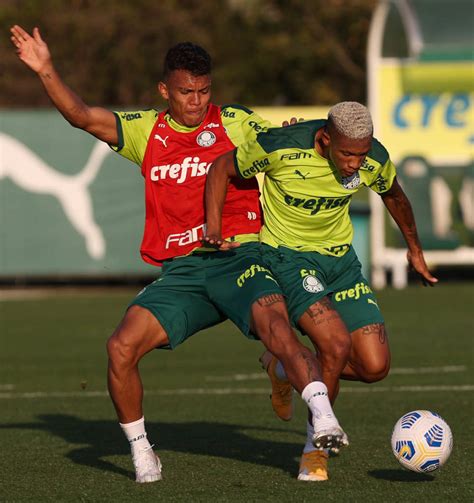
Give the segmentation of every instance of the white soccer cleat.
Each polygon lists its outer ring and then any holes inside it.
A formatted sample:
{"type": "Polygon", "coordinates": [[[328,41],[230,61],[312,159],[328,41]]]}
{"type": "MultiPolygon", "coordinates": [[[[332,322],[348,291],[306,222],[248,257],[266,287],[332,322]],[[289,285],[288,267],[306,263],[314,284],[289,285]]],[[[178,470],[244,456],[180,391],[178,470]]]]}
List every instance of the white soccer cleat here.
{"type": "Polygon", "coordinates": [[[315,432],[312,438],[312,442],[316,449],[320,450],[324,449],[335,450],[339,453],[339,448],[350,445],[347,436],[340,426],[334,415],[328,415],[317,419],[313,419],[314,430],[315,432]]]}
{"type": "Polygon", "coordinates": [[[162,466],[159,458],[152,449],[153,445],[148,448],[139,450],[133,453],[132,456],[136,474],[136,483],[148,483],[158,481],[162,479],[162,473],[161,475],[162,466]]]}

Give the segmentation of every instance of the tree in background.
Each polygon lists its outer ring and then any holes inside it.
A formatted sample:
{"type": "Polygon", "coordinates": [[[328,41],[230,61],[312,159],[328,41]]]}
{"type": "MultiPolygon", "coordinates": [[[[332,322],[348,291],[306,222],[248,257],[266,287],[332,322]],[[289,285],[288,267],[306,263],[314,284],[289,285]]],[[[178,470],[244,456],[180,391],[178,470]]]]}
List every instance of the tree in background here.
{"type": "Polygon", "coordinates": [[[88,103],[125,107],[150,107],[157,103],[156,83],[161,77],[162,60],[168,47],[180,41],[189,40],[204,46],[214,58],[214,98],[217,103],[241,102],[250,105],[324,105],[343,100],[365,101],[365,52],[370,19],[376,0],[160,0],[130,0],[118,2],[113,0],[0,0],[0,25],[4,27],[4,36],[0,38],[0,107],[50,107],[48,99],[38,86],[35,77],[19,64],[9,40],[8,26],[17,23],[30,30],[38,25],[54,55],[55,63],[69,85],[78,90],[88,103]]]}

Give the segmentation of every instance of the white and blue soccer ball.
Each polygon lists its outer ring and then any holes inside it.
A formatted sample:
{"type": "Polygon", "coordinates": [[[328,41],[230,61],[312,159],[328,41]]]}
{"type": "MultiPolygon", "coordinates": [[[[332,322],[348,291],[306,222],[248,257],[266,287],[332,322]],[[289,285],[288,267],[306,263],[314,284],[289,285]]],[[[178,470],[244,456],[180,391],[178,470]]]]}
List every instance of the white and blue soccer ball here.
{"type": "Polygon", "coordinates": [[[404,467],[410,470],[423,473],[430,472],[439,468],[446,462],[451,453],[453,445],[453,439],[451,430],[447,423],[436,413],[424,410],[416,410],[403,415],[394,426],[391,441],[392,450],[395,456],[404,467]]]}

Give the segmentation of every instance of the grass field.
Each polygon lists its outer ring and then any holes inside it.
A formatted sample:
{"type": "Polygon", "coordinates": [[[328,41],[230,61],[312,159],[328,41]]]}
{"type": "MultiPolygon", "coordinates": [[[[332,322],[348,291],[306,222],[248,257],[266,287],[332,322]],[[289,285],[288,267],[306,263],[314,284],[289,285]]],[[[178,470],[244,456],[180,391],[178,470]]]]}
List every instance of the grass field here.
{"type": "Polygon", "coordinates": [[[269,384],[257,363],[262,345],[246,340],[229,322],[201,333],[173,352],[155,351],[142,362],[148,434],[156,445],[164,466],[164,481],[140,486],[134,483],[128,446],[118,426],[105,386],[106,355],[104,342],[115,327],[134,291],[59,293],[29,300],[7,299],[0,302],[1,343],[0,370],[1,501],[145,501],[292,502],[473,501],[474,445],[473,305],[474,284],[449,284],[430,289],[411,287],[403,291],[387,290],[379,293],[379,303],[385,315],[393,352],[392,373],[385,381],[372,385],[344,383],[335,409],[352,445],[338,457],[330,460],[330,480],[325,483],[297,482],[296,475],[304,438],[305,408],[298,397],[295,419],[285,424],[273,415],[268,398],[269,384]],[[444,417],[453,429],[454,451],[446,466],[433,474],[417,474],[403,470],[391,453],[389,438],[395,421],[404,413],[414,409],[432,409],[444,417]]]}

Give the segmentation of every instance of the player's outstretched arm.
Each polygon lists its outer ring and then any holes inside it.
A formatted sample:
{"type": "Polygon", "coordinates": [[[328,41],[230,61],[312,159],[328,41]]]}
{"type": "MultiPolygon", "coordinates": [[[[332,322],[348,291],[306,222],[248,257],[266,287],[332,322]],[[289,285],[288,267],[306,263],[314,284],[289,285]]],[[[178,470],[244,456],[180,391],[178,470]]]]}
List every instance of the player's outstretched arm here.
{"type": "Polygon", "coordinates": [[[212,246],[224,251],[238,247],[241,243],[227,241],[222,238],[222,231],[221,227],[222,221],[222,213],[227,191],[227,186],[230,178],[235,177],[236,173],[233,160],[233,150],[216,159],[212,164],[208,172],[206,180],[205,197],[206,221],[206,234],[203,239],[204,244],[212,246]]]}
{"type": "Polygon", "coordinates": [[[388,211],[394,219],[403,235],[408,247],[407,258],[410,265],[421,278],[424,285],[434,286],[439,280],[432,276],[427,266],[417,232],[416,225],[411,205],[407,197],[403,191],[396,178],[395,178],[391,188],[386,192],[380,195],[388,211]]]}
{"type": "Polygon", "coordinates": [[[99,107],[89,107],[69,87],[65,85],[54,67],[48,46],[41,36],[38,28],[34,27],[32,36],[17,24],[11,28],[11,40],[15,47],[20,60],[38,75],[50,99],[59,111],[71,125],[89,132],[101,140],[111,144],[118,144],[118,139],[114,114],[110,111],[99,107]]]}

